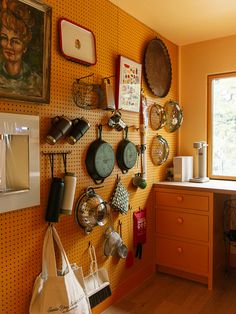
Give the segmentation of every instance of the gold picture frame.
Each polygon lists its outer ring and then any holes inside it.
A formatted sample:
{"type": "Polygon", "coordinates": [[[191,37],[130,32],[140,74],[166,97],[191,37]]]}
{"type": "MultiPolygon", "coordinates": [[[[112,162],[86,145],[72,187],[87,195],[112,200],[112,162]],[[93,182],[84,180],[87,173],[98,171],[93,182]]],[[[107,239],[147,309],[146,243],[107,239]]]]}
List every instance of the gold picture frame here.
{"type": "Polygon", "coordinates": [[[51,47],[51,15],[52,10],[50,6],[38,0],[3,0],[0,4],[0,99],[5,99],[7,100],[40,103],[49,103],[50,99],[50,69],[51,47]]]}

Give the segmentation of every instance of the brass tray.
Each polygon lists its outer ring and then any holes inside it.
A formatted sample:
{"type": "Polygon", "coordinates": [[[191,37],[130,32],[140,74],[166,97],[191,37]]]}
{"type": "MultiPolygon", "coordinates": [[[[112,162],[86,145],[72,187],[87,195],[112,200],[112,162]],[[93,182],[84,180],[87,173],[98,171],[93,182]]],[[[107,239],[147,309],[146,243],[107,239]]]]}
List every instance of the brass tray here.
{"type": "Polygon", "coordinates": [[[172,75],[172,71],[171,62],[167,48],[161,39],[158,38],[151,40],[148,44],[146,48],[144,59],[144,67],[145,77],[148,85],[152,92],[155,96],[164,97],[167,95],[171,86],[172,75]]]}
{"type": "Polygon", "coordinates": [[[162,128],[165,125],[166,121],[166,117],[164,109],[162,106],[156,103],[155,103],[151,106],[149,118],[150,125],[153,130],[158,130],[162,128]]]}
{"type": "Polygon", "coordinates": [[[175,131],[182,125],[183,119],[183,110],[181,109],[179,104],[175,101],[168,101],[164,106],[164,108],[166,116],[166,122],[164,127],[167,132],[171,133],[175,131]]]}
{"type": "Polygon", "coordinates": [[[151,147],[151,157],[153,164],[158,166],[163,164],[168,158],[169,154],[169,147],[168,142],[160,135],[158,135],[153,138],[153,139],[151,147]]]}

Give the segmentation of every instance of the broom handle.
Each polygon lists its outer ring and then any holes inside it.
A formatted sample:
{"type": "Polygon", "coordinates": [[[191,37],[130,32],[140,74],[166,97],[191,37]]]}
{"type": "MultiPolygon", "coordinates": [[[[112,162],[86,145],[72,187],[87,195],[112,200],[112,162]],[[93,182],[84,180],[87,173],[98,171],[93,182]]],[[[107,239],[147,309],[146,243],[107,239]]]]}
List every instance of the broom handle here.
{"type": "Polygon", "coordinates": [[[91,260],[90,269],[91,275],[93,272],[93,274],[98,271],[98,268],[96,255],[94,246],[90,244],[89,248],[90,260],[91,260]]]}

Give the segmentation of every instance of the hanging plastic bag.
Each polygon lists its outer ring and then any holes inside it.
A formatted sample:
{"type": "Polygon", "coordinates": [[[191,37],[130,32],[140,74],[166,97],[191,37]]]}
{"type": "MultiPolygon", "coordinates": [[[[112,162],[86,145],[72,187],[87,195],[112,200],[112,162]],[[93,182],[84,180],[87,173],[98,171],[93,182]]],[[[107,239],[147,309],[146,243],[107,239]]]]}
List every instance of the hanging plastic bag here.
{"type": "Polygon", "coordinates": [[[63,313],[76,314],[91,314],[87,298],[83,289],[76,277],[69,262],[58,235],[56,229],[50,224],[45,235],[43,247],[42,262],[42,272],[36,279],[33,289],[29,312],[31,314],[44,314],[48,313],[59,314],[63,313]],[[55,240],[59,250],[62,261],[62,269],[60,273],[57,271],[54,244],[53,240],[55,240]]]}

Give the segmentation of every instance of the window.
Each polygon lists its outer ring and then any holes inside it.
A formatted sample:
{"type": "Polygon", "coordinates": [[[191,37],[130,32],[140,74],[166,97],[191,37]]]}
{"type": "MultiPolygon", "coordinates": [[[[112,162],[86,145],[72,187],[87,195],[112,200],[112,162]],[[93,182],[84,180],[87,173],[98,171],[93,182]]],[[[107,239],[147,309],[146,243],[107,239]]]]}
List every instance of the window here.
{"type": "Polygon", "coordinates": [[[208,76],[208,131],[208,142],[209,146],[208,157],[208,161],[209,177],[217,179],[236,179],[236,72],[224,74],[214,75],[208,76]]]}

